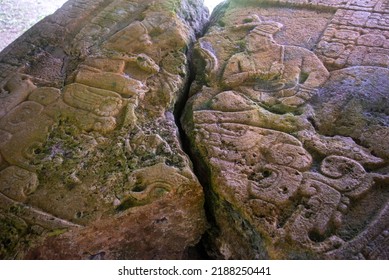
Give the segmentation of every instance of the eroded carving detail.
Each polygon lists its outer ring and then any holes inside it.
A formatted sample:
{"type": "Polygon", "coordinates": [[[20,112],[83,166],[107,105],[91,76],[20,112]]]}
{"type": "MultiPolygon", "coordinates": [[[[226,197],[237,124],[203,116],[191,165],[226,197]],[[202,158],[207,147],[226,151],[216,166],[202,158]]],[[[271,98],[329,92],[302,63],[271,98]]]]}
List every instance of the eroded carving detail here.
{"type": "Polygon", "coordinates": [[[12,199],[16,201],[22,202],[26,201],[28,195],[34,192],[38,185],[38,179],[36,174],[16,166],[10,166],[0,172],[0,191],[7,196],[12,199]]]}
{"type": "MultiPolygon", "coordinates": [[[[388,258],[388,144],[387,94],[388,66],[388,5],[386,0],[314,0],[286,0],[269,3],[274,10],[265,12],[263,17],[253,14],[255,1],[247,1],[251,6],[238,5],[215,20],[213,30],[197,43],[198,74],[182,121],[205,175],[210,175],[210,203],[213,207],[219,232],[214,241],[222,257],[239,258],[264,256],[274,258],[388,258]],[[313,53],[306,48],[314,48],[320,32],[297,46],[289,42],[285,30],[292,28],[281,25],[290,14],[279,7],[280,3],[294,3],[296,9],[308,7],[326,24],[332,12],[337,11],[313,53]],[[229,234],[224,217],[229,214],[237,225],[237,251],[222,234],[229,234]],[[322,7],[330,7],[326,15],[319,14],[322,7]],[[253,246],[243,247],[246,237],[253,246]],[[251,254],[250,250],[266,252],[251,254]]],[[[178,1],[117,1],[94,1],[95,14],[83,28],[64,15],[53,18],[39,35],[52,42],[59,31],[66,30],[67,37],[74,36],[75,40],[52,50],[42,50],[36,62],[9,75],[2,74],[0,116],[0,223],[14,230],[7,233],[13,245],[33,228],[37,235],[58,234],[57,229],[72,229],[52,247],[65,248],[81,245],[90,256],[114,256],[109,250],[102,255],[101,245],[108,243],[120,251],[131,246],[133,234],[145,219],[151,224],[169,224],[169,217],[186,222],[190,213],[180,206],[201,209],[201,191],[175,135],[176,129],[172,113],[175,102],[184,87],[188,74],[185,50],[193,34],[184,20],[177,17],[178,1]],[[50,66],[51,61],[55,74],[48,69],[39,73],[39,66],[50,66]],[[163,213],[153,205],[163,205],[162,209],[173,208],[170,213],[163,213]],[[136,225],[133,229],[122,230],[123,224],[136,225]],[[100,240],[109,231],[114,237],[100,240]]],[[[87,6],[82,1],[67,9],[81,13],[87,6]]],[[[185,246],[200,236],[203,224],[197,227],[195,236],[185,246]]],[[[69,253],[68,257],[80,257],[76,251],[69,253]]],[[[0,245],[0,257],[8,253],[0,245]]],[[[39,45],[39,40],[30,38],[30,42],[39,45]]],[[[42,251],[54,253],[49,246],[42,251]]],[[[162,227],[161,231],[165,237],[167,227],[162,227]]]]}
{"type": "Polygon", "coordinates": [[[347,10],[338,10],[334,18],[328,27],[318,45],[316,52],[328,67],[335,69],[339,69],[345,67],[361,65],[368,66],[372,66],[389,67],[389,27],[388,23],[389,15],[385,14],[363,11],[347,10]]]}
{"type": "MultiPolygon", "coordinates": [[[[159,212],[157,204],[167,200],[174,200],[177,195],[186,202],[178,207],[186,215],[172,218],[177,213],[166,213],[167,224],[183,220],[192,209],[200,209],[200,218],[193,222],[188,220],[195,229],[184,236],[181,248],[175,251],[177,255],[198,238],[203,230],[205,220],[201,209],[202,195],[199,183],[191,172],[188,158],[182,151],[177,137],[175,121],[172,114],[176,101],[183,93],[183,89],[188,76],[186,51],[195,32],[191,21],[201,21],[203,10],[192,10],[193,3],[188,4],[191,9],[181,16],[181,1],[96,1],[88,5],[75,0],[42,25],[40,36],[59,45],[41,46],[38,39],[28,39],[42,49],[31,52],[31,63],[27,63],[24,56],[15,65],[23,65],[2,81],[0,88],[0,221],[12,233],[17,225],[1,218],[23,219],[23,229],[33,227],[40,228],[30,237],[26,230],[15,236],[21,240],[60,235],[67,231],[81,241],[90,224],[102,221],[121,224],[116,218],[131,215],[150,215],[149,224],[159,212]],[[69,36],[64,43],[56,37],[62,29],[68,30],[64,36],[69,36]],[[74,12],[81,18],[72,19],[74,12]],[[81,23],[84,16],[87,22],[81,23]]],[[[19,248],[15,239],[14,247],[4,249],[0,243],[0,257],[10,258],[13,249],[19,252],[21,258],[28,248],[19,248]]],[[[67,258],[71,253],[80,258],[76,251],[63,244],[65,249],[61,258],[67,258]]],[[[144,226],[132,222],[135,227],[144,226]]],[[[103,231],[108,234],[112,227],[103,231]]],[[[110,246],[104,242],[99,246],[110,246]]],[[[123,246],[116,244],[116,250],[123,246]]],[[[111,259],[116,256],[112,250],[111,259]]]]}
{"type": "Polygon", "coordinates": [[[182,187],[190,183],[192,178],[191,178],[190,174],[180,173],[177,169],[170,167],[163,163],[160,163],[152,166],[137,170],[130,175],[127,179],[127,183],[124,185],[127,193],[120,202],[118,202],[117,210],[122,211],[129,208],[148,204],[155,200],[160,198],[172,192],[176,192],[182,187]]]}
{"type": "Polygon", "coordinates": [[[31,91],[33,91],[36,87],[27,76],[16,74],[10,77],[0,88],[0,95],[1,101],[0,106],[0,118],[4,116],[16,106],[25,100],[31,91]]]}
{"type": "MultiPolygon", "coordinates": [[[[218,200],[229,202],[241,216],[249,222],[262,238],[274,240],[266,243],[268,252],[277,258],[288,256],[288,246],[299,246],[304,254],[312,254],[317,257],[333,256],[346,254],[349,240],[341,235],[354,208],[389,179],[389,175],[379,170],[386,163],[386,159],[373,154],[371,149],[361,146],[358,138],[336,135],[322,135],[317,126],[316,110],[311,106],[312,98],[320,94],[323,88],[338,86],[328,81],[330,74],[316,55],[304,48],[278,44],[272,36],[283,27],[279,22],[262,20],[257,16],[252,16],[239,25],[224,28],[232,32],[240,32],[249,29],[244,50],[229,57],[223,52],[215,52],[211,45],[216,41],[207,35],[197,47],[199,55],[204,57],[206,73],[205,82],[213,87],[204,87],[190,99],[182,120],[186,131],[195,147],[195,153],[204,160],[210,173],[210,185],[218,200]],[[219,84],[215,83],[214,73],[221,70],[222,76],[219,84]]],[[[362,36],[348,27],[345,31],[335,30],[340,39],[367,45],[376,44],[387,39],[366,34],[362,36]]],[[[379,235],[379,229],[369,229],[379,222],[373,218],[367,230],[379,235]]],[[[361,227],[354,240],[368,233],[361,227]]],[[[382,208],[377,208],[375,213],[382,213],[382,208]]],[[[377,236],[377,240],[386,240],[377,236]]]]}
{"type": "Polygon", "coordinates": [[[254,21],[249,24],[256,27],[246,36],[246,52],[235,54],[229,59],[223,74],[222,81],[228,88],[236,88],[242,85],[247,91],[246,95],[250,96],[254,101],[269,107],[279,107],[294,108],[303,104],[310,99],[316,88],[322,84],[328,76],[328,72],[314,54],[305,49],[299,47],[285,46],[277,44],[273,39],[273,35],[282,28],[282,24],[275,22],[258,22],[254,21]],[[246,88],[251,86],[251,90],[246,88]]]}

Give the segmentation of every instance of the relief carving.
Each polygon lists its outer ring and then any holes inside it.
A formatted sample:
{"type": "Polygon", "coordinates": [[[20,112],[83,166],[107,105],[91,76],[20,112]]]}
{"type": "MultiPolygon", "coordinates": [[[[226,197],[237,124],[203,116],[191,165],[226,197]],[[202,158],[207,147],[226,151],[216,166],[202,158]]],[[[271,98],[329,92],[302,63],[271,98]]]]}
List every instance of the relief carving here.
{"type": "Polygon", "coordinates": [[[33,91],[36,87],[27,76],[22,75],[18,74],[13,75],[0,86],[0,101],[1,99],[0,108],[0,118],[4,116],[16,106],[25,100],[31,91],[33,91]]]}
{"type": "Polygon", "coordinates": [[[26,202],[27,196],[35,191],[38,185],[38,179],[36,174],[16,166],[11,166],[1,171],[0,172],[0,187],[1,193],[14,200],[21,202],[26,202]]]}
{"type": "Polygon", "coordinates": [[[231,0],[216,11],[204,36],[194,43],[195,34],[199,34],[205,15],[197,2],[184,0],[154,1],[101,1],[89,6],[77,0],[42,24],[39,39],[26,39],[32,46],[16,50],[3,60],[19,66],[1,74],[0,86],[0,258],[114,258],[119,259],[184,258],[201,239],[210,257],[238,259],[255,258],[291,259],[387,259],[389,255],[389,145],[388,93],[389,89],[389,18],[388,1],[294,0],[260,2],[231,0]],[[203,191],[197,179],[204,183],[209,217],[209,231],[201,238],[206,228],[203,191]],[[187,138],[180,137],[176,117],[185,101],[181,124],[187,138]],[[181,146],[188,146],[199,177],[195,178],[190,161],[181,146]],[[184,100],[192,72],[195,76],[188,93],[190,100],[184,100]],[[192,65],[187,60],[194,42],[192,65]],[[56,38],[62,32],[67,29],[65,39],[56,38]],[[54,46],[42,46],[43,39],[54,46]]]}
{"type": "MultiPolygon", "coordinates": [[[[291,253],[288,246],[299,246],[301,253],[323,258],[348,255],[352,259],[348,244],[371,232],[381,240],[379,228],[373,229],[378,221],[374,218],[366,228],[360,227],[357,234],[351,238],[344,233],[356,206],[379,192],[389,179],[389,175],[380,168],[386,164],[386,157],[379,157],[368,145],[361,145],[361,137],[343,132],[322,134],[321,121],[331,128],[331,117],[336,118],[336,114],[325,114],[327,108],[316,100],[318,96],[343,89],[341,80],[334,82],[337,73],[331,75],[317,55],[307,49],[277,43],[273,36],[284,28],[281,23],[255,15],[243,19],[243,23],[224,27],[225,34],[238,37],[237,33],[246,32],[244,50],[228,55],[225,50],[230,46],[227,37],[212,38],[212,32],[204,37],[197,53],[206,63],[197,65],[203,67],[207,74],[198,76],[207,86],[200,87],[195,84],[197,91],[189,100],[182,121],[197,157],[203,158],[209,176],[210,191],[214,194],[213,203],[223,205],[222,201],[231,204],[233,209],[219,210],[215,205],[215,219],[222,218],[218,211],[229,211],[247,221],[261,238],[274,241],[266,241],[267,252],[276,258],[289,258],[291,253]],[[220,83],[215,83],[215,73],[221,73],[220,83]],[[216,43],[225,44],[224,51],[215,47],[216,43]]],[[[361,34],[349,28],[331,30],[340,41],[354,43],[376,48],[382,47],[386,39],[379,35],[361,34]]],[[[222,229],[215,239],[220,238],[220,250],[214,243],[222,258],[236,254],[236,258],[246,258],[238,250],[223,257],[223,234],[229,234],[222,229]]],[[[354,70],[355,80],[364,71],[374,71],[366,69],[354,70]]],[[[371,214],[387,213],[380,205],[371,214]]],[[[355,85],[345,82],[346,94],[355,85]]],[[[248,249],[246,256],[254,253],[248,249]]],[[[342,51],[347,48],[339,45],[342,51]]],[[[371,83],[379,85],[378,80],[371,83]]],[[[347,129],[352,131],[351,123],[347,129]]],[[[238,13],[236,18],[243,17],[238,13]]]]}
{"type": "Polygon", "coordinates": [[[76,250],[62,242],[59,246],[44,248],[49,239],[61,240],[61,234],[73,236],[71,241],[89,252],[92,242],[100,242],[98,246],[105,247],[110,258],[163,256],[158,250],[165,248],[164,253],[179,258],[198,240],[205,226],[202,191],[197,179],[192,173],[189,160],[182,150],[177,135],[173,111],[189,76],[185,52],[194,38],[195,31],[188,19],[200,22],[205,19],[203,8],[186,10],[184,16],[176,1],[114,1],[88,5],[74,5],[79,0],[75,0],[66,9],[53,15],[48,22],[44,21],[41,26],[43,33],[56,28],[50,23],[55,22],[67,30],[65,42],[54,31],[50,36],[51,46],[42,45],[36,39],[37,50],[29,52],[31,64],[20,49],[14,58],[21,67],[0,82],[0,228],[9,228],[9,232],[0,232],[6,236],[12,236],[12,230],[16,230],[16,220],[21,219],[26,230],[16,236],[13,245],[5,249],[0,242],[0,258],[25,257],[34,245],[45,249],[47,254],[61,254],[60,258],[85,258],[76,250]],[[142,247],[148,237],[143,234],[118,243],[115,237],[108,242],[97,239],[82,245],[83,240],[96,236],[96,230],[101,229],[100,236],[112,236],[112,229],[124,224],[122,219],[126,219],[123,236],[143,227],[151,227],[159,218],[164,222],[154,228],[156,232],[167,225],[166,238],[151,238],[152,250],[117,253],[125,247],[142,247]],[[160,217],[159,204],[175,205],[179,212],[169,212],[160,217]],[[175,239],[176,229],[180,234],[181,241],[172,249],[170,238],[175,239]],[[17,245],[28,239],[34,240],[25,249],[17,245]],[[192,211],[197,220],[187,219],[192,211]],[[136,222],[141,215],[146,216],[141,223],[136,222]],[[112,223],[110,227],[104,228],[104,223],[112,223]],[[73,14],[78,14],[80,18],[73,18],[73,14]]]}
{"type": "Polygon", "coordinates": [[[188,175],[174,168],[170,167],[163,163],[160,163],[152,166],[137,170],[130,175],[127,179],[128,180],[125,187],[129,191],[118,203],[117,210],[122,211],[129,208],[148,204],[164,196],[178,191],[187,184],[190,184],[191,180],[190,172],[188,175]]]}
{"type": "Polygon", "coordinates": [[[388,23],[389,15],[385,13],[369,12],[365,11],[345,10],[340,9],[336,13],[321,39],[315,52],[324,61],[325,65],[331,69],[339,69],[352,66],[370,66],[389,67],[388,34],[389,27],[388,23]]]}
{"type": "Polygon", "coordinates": [[[278,44],[273,40],[273,35],[281,29],[283,25],[281,23],[270,21],[253,21],[249,24],[255,27],[246,37],[246,51],[232,56],[225,67],[222,80],[226,87],[231,88],[236,88],[242,85],[246,94],[254,99],[254,101],[269,107],[279,107],[281,111],[283,106],[288,109],[297,107],[309,100],[317,88],[325,82],[328,77],[328,72],[317,57],[309,51],[300,47],[286,46],[278,44]]]}

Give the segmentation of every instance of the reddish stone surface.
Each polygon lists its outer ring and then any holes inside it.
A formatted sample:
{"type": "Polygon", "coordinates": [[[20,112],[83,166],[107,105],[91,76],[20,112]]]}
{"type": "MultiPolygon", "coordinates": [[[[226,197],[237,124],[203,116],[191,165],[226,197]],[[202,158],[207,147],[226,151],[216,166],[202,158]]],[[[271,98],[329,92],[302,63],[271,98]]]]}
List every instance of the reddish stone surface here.
{"type": "Polygon", "coordinates": [[[389,12],[386,1],[259,1],[228,1],[214,13],[209,30],[196,44],[194,61],[197,67],[197,75],[182,120],[184,128],[192,147],[193,158],[206,186],[208,211],[215,224],[204,237],[209,254],[217,259],[387,259],[389,254],[388,169],[388,132],[388,53],[386,49],[387,33],[385,19],[389,12]]]}
{"type": "Polygon", "coordinates": [[[388,30],[389,6],[386,0],[315,1],[295,0],[276,1],[230,0],[216,9],[208,22],[200,1],[77,1],[68,2],[63,8],[30,30],[0,56],[0,258],[12,259],[178,259],[200,257],[220,259],[389,259],[389,180],[388,111],[389,75],[388,30]]]}

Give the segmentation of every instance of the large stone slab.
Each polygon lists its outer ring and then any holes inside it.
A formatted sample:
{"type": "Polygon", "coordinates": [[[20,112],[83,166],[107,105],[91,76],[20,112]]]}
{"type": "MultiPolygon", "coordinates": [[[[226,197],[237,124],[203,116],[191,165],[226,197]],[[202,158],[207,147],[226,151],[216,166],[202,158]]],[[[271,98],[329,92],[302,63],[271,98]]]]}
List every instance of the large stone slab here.
{"type": "Polygon", "coordinates": [[[206,15],[200,2],[195,0],[143,1],[69,1],[51,17],[46,18],[0,54],[0,258],[62,259],[174,259],[194,257],[191,252],[201,239],[209,258],[235,259],[389,259],[389,174],[388,115],[389,73],[388,32],[389,6],[387,0],[281,0],[231,0],[218,7],[211,18],[207,33],[196,42],[191,61],[192,45],[206,23],[206,15]],[[185,132],[184,146],[189,148],[194,166],[183,150],[181,140],[184,136],[176,122],[185,102],[180,124],[185,132]],[[190,100],[186,100],[186,92],[190,84],[190,100]],[[208,231],[204,211],[208,214],[208,231]],[[198,180],[205,188],[205,196],[198,180]]]}
{"type": "Polygon", "coordinates": [[[53,15],[43,20],[5,50],[0,58],[0,258],[77,259],[122,259],[126,258],[147,259],[166,259],[187,258],[191,247],[196,245],[205,229],[204,200],[202,188],[193,173],[190,161],[182,150],[175,121],[174,108],[182,99],[189,75],[186,53],[204,24],[207,15],[200,1],[126,1],[122,0],[102,1],[71,0],[53,15]]]}
{"type": "Polygon", "coordinates": [[[196,67],[196,75],[182,120],[192,151],[193,157],[206,189],[208,211],[213,225],[204,238],[208,253],[214,258],[231,259],[323,259],[389,259],[389,221],[388,116],[389,78],[387,44],[388,39],[386,18],[389,14],[387,1],[246,1],[230,0],[214,11],[209,30],[196,44],[193,61],[196,67]]]}

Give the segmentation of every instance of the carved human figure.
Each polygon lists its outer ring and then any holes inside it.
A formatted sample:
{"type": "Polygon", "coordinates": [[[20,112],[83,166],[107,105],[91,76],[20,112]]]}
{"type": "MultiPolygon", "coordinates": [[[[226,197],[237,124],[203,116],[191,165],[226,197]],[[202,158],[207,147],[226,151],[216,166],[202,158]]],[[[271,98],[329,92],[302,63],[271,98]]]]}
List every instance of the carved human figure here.
{"type": "Polygon", "coordinates": [[[258,17],[256,22],[250,24],[256,27],[246,36],[246,50],[231,57],[225,67],[222,78],[222,82],[227,88],[238,89],[253,100],[269,107],[277,107],[278,110],[284,111],[301,105],[311,98],[316,89],[325,82],[329,75],[329,73],[315,54],[306,49],[300,47],[281,45],[275,42],[272,36],[284,26],[280,23],[272,21],[261,21],[258,17]]]}
{"type": "MultiPolygon", "coordinates": [[[[215,111],[210,118],[205,111],[200,114],[199,120],[213,118],[220,122],[236,122],[274,129],[288,133],[311,128],[305,116],[295,116],[296,112],[306,103],[316,91],[329,77],[329,73],[314,53],[301,47],[282,45],[275,42],[272,36],[282,28],[282,24],[274,21],[262,21],[256,16],[254,21],[237,26],[237,28],[253,28],[246,37],[246,50],[232,56],[228,61],[224,69],[221,81],[222,88],[226,89],[212,98],[210,108],[215,111]]],[[[304,111],[309,114],[308,110],[304,111]]]]}
{"type": "MultiPolygon", "coordinates": [[[[239,197],[244,200],[247,213],[261,219],[260,226],[282,238],[286,238],[316,252],[327,252],[339,247],[345,242],[336,235],[336,231],[341,225],[344,214],[348,211],[351,200],[356,200],[375,186],[377,180],[387,180],[387,176],[366,172],[365,167],[381,165],[383,160],[375,156],[367,149],[359,145],[352,138],[340,136],[331,137],[320,135],[308,120],[315,115],[311,106],[306,103],[327,80],[329,73],[315,54],[303,48],[277,44],[272,37],[283,26],[279,23],[271,21],[262,21],[255,17],[255,21],[237,26],[254,28],[246,37],[246,50],[231,56],[224,69],[221,85],[226,91],[214,94],[211,89],[203,88],[204,96],[210,96],[210,102],[192,113],[197,131],[203,143],[213,171],[221,173],[216,185],[226,185],[228,190],[215,186],[218,191],[233,201],[239,197]],[[314,161],[308,150],[320,155],[315,161],[321,164],[321,169],[317,171],[313,165],[314,161]],[[240,189],[247,188],[247,192],[240,189]]],[[[207,59],[212,61],[209,51],[204,50],[207,59]]]]}

